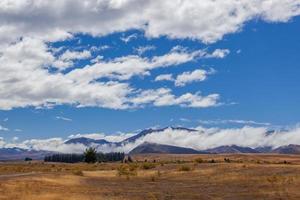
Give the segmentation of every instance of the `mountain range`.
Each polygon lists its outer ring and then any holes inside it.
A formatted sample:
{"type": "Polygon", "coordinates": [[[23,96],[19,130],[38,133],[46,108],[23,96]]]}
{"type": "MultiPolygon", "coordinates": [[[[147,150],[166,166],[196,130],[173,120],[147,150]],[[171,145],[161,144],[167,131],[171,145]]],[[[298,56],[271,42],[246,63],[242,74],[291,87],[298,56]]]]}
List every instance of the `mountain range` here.
{"type": "MultiPolygon", "coordinates": [[[[292,144],[275,148],[273,148],[270,146],[266,146],[254,148],[235,145],[220,146],[213,148],[209,148],[201,151],[191,148],[155,143],[145,142],[135,147],[128,154],[145,154],[154,153],[177,154],[228,154],[234,153],[238,154],[245,153],[266,153],[289,154],[300,154],[300,145],[292,144]]],[[[197,130],[179,127],[166,127],[168,128],[156,129],[148,129],[144,130],[137,134],[131,137],[127,138],[122,141],[118,142],[111,142],[104,139],[94,139],[83,137],[73,138],[68,140],[63,143],[68,144],[81,144],[87,147],[93,146],[94,147],[100,147],[103,145],[118,147],[129,144],[133,144],[149,134],[156,132],[161,132],[167,129],[178,130],[183,130],[192,132],[197,130]]],[[[15,148],[0,148],[0,160],[21,160],[27,157],[34,159],[43,159],[45,155],[48,155],[55,152],[32,150],[34,149],[24,149],[13,147],[15,148]]]]}
{"type": "Polygon", "coordinates": [[[12,148],[0,148],[0,161],[13,160],[23,160],[26,158],[30,158],[35,160],[39,160],[44,159],[45,156],[53,153],[53,152],[37,150],[31,150],[14,147],[12,148]]]}

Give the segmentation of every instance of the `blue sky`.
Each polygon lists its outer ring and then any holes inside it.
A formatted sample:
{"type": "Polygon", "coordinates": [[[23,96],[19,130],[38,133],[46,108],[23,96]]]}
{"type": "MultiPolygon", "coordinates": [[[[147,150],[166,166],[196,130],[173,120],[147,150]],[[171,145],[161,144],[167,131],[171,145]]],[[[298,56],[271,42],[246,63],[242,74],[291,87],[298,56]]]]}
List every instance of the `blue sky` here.
{"type": "MultiPolygon", "coordinates": [[[[8,140],[17,137],[21,140],[32,138],[68,137],[70,134],[99,133],[115,134],[121,132],[127,133],[155,126],[176,126],[195,127],[199,126],[240,127],[247,125],[255,126],[282,127],[296,125],[300,120],[300,87],[300,66],[299,62],[300,42],[300,18],[294,12],[289,16],[274,16],[266,10],[262,17],[253,17],[248,20],[243,20],[235,28],[224,31],[214,38],[198,35],[192,36],[178,29],[167,31],[163,28],[159,29],[161,35],[156,36],[155,31],[141,28],[134,25],[123,28],[118,28],[118,23],[114,24],[115,28],[96,32],[73,29],[57,34],[64,39],[40,39],[38,31],[19,30],[18,37],[0,40],[0,53],[7,57],[7,66],[14,67],[14,61],[8,59],[19,59],[24,66],[18,69],[26,68],[27,60],[44,69],[46,65],[48,75],[68,76],[76,70],[81,72],[71,77],[80,79],[86,75],[82,71],[96,64],[100,63],[93,73],[107,73],[92,79],[88,88],[78,86],[86,80],[78,81],[74,90],[63,82],[55,84],[48,92],[52,82],[41,83],[38,79],[30,78],[30,83],[36,87],[26,94],[26,87],[17,91],[14,86],[24,84],[23,80],[13,77],[10,81],[0,78],[3,85],[0,90],[6,95],[0,102],[0,136],[8,140]],[[28,54],[12,56],[3,50],[6,44],[15,49],[28,48],[35,44],[31,49],[42,52],[37,62],[34,54],[28,54]],[[155,59],[172,53],[194,55],[191,59],[183,61],[176,57],[176,61],[167,61],[172,64],[155,64],[155,59]],[[127,84],[126,88],[118,89],[107,88],[102,90],[91,85],[96,83],[115,84],[117,88],[127,84]],[[168,74],[171,80],[154,81],[158,76],[168,74]],[[138,70],[132,75],[130,70],[139,69],[143,64],[156,67],[138,70]],[[204,74],[201,80],[199,73],[193,80],[191,73],[196,70],[204,74]],[[114,64],[121,59],[127,65],[117,68],[114,64]],[[11,94],[4,90],[11,85],[15,93],[11,94]],[[191,94],[190,99],[180,100],[184,94],[191,94]],[[154,97],[160,89],[165,89],[159,97],[154,97]],[[109,72],[100,70],[111,67],[115,69],[109,72]],[[186,75],[182,83],[178,79],[182,74],[186,75]],[[134,90],[123,96],[118,94],[130,90],[134,90]],[[49,52],[56,61],[49,61],[49,52]],[[129,60],[133,56],[142,62],[129,60]],[[203,102],[196,98],[208,98],[203,102]],[[153,100],[144,100],[145,96],[153,100]],[[218,51],[223,55],[213,54],[218,51]],[[65,53],[73,51],[74,55],[65,53]],[[65,38],[64,34],[72,34],[65,38]],[[39,92],[45,88],[45,92],[39,92]]],[[[291,6],[299,5],[298,1],[287,1],[291,6]]],[[[33,76],[36,70],[28,72],[33,76]]],[[[286,7],[285,13],[292,8],[286,7]]],[[[214,26],[210,31],[214,34],[214,26]]],[[[39,72],[34,77],[40,77],[39,72]]],[[[14,26],[18,22],[11,22],[14,26]]],[[[55,24],[50,26],[60,27],[55,24]]]]}

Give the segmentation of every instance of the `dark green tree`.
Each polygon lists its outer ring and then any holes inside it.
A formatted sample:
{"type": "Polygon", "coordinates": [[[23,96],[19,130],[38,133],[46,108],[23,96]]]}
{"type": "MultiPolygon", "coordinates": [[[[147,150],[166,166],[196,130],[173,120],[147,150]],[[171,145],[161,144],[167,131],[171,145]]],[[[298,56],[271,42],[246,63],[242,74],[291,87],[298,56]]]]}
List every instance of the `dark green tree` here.
{"type": "Polygon", "coordinates": [[[95,163],[97,160],[97,152],[95,148],[90,147],[86,149],[84,153],[84,161],[88,163],[95,163]]]}

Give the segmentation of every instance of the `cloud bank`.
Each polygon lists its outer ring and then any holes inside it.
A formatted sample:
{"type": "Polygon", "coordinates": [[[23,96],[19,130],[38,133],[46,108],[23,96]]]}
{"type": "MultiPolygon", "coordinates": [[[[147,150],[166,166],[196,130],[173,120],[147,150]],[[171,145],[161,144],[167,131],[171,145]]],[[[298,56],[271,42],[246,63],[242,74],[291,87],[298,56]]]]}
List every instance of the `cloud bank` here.
{"type": "MultiPolygon", "coordinates": [[[[162,131],[153,132],[130,143],[125,143],[120,146],[114,145],[106,145],[94,146],[100,151],[106,152],[117,151],[123,151],[127,153],[137,146],[145,142],[149,142],[163,144],[172,145],[203,150],[225,145],[235,145],[254,148],[259,147],[271,147],[275,148],[280,146],[292,144],[300,144],[300,130],[299,125],[286,131],[280,131],[268,132],[268,127],[257,127],[245,126],[241,128],[226,128],[228,129],[210,128],[198,127],[196,131],[178,130],[170,128],[165,129],[162,131]]],[[[87,147],[81,144],[64,144],[65,140],[61,138],[39,139],[26,140],[22,142],[17,143],[17,140],[13,143],[5,142],[2,137],[0,144],[0,147],[18,147],[28,149],[55,151],[67,153],[82,153],[87,147]]],[[[119,142],[135,134],[106,135],[102,133],[94,133],[92,134],[82,134],[70,135],[69,138],[73,138],[84,137],[96,139],[105,139],[111,142],[119,142]]]]}

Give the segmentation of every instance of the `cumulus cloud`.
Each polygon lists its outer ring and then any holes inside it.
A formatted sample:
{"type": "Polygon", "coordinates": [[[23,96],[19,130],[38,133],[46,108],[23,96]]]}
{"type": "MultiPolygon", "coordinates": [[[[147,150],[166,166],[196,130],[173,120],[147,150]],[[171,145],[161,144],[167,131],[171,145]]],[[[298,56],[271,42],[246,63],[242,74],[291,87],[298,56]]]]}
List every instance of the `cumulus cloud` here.
{"type": "Polygon", "coordinates": [[[172,74],[162,74],[157,76],[154,81],[158,82],[159,81],[173,81],[176,87],[182,87],[186,85],[187,84],[194,82],[199,82],[204,81],[207,79],[208,75],[214,74],[216,72],[215,70],[211,68],[211,69],[207,71],[208,70],[198,69],[193,71],[189,71],[183,72],[184,73],[178,75],[174,78],[172,74]]]}
{"type": "MultiPolygon", "coordinates": [[[[220,39],[226,34],[233,33],[239,31],[247,21],[254,19],[259,19],[269,22],[285,22],[295,16],[300,15],[299,0],[231,0],[225,1],[219,0],[215,1],[207,0],[188,0],[178,1],[168,0],[164,1],[156,0],[124,0],[120,1],[112,0],[89,0],[85,1],[77,0],[45,0],[41,1],[31,0],[27,1],[17,0],[5,0],[0,2],[0,13],[1,17],[0,26],[0,41],[14,40],[22,36],[31,36],[44,39],[48,41],[59,40],[70,37],[71,33],[87,33],[93,35],[103,35],[114,32],[135,29],[144,30],[146,35],[150,37],[157,37],[165,35],[171,38],[188,38],[197,39],[207,43],[216,41],[220,39]]],[[[124,41],[131,40],[125,37],[124,41]]]]}
{"type": "MultiPolygon", "coordinates": [[[[18,107],[26,107],[30,106],[37,107],[51,107],[56,105],[67,104],[74,105],[79,107],[92,106],[116,109],[124,109],[139,105],[133,100],[144,94],[139,90],[131,87],[129,83],[114,81],[101,82],[97,80],[103,77],[120,80],[127,80],[136,75],[146,75],[154,68],[178,65],[199,58],[203,55],[203,50],[198,50],[193,52],[179,51],[173,51],[161,56],[155,56],[151,59],[132,56],[120,57],[110,61],[100,61],[94,64],[71,70],[67,73],[58,72],[56,73],[51,73],[50,69],[55,68],[57,63],[62,60],[56,57],[49,51],[49,47],[41,40],[30,38],[25,38],[15,43],[4,49],[0,49],[1,54],[0,59],[0,97],[0,109],[7,110],[18,107]]],[[[67,59],[76,58],[69,55],[64,57],[67,59]]]]}
{"type": "Polygon", "coordinates": [[[205,108],[206,107],[216,106],[218,102],[219,98],[219,94],[212,94],[207,96],[203,96],[199,93],[194,94],[188,93],[182,95],[177,97],[172,94],[170,89],[164,88],[158,88],[160,89],[152,90],[146,90],[140,93],[140,95],[134,98],[132,98],[131,102],[135,105],[143,105],[152,104],[156,106],[170,106],[179,105],[183,107],[205,108]]]}
{"type": "Polygon", "coordinates": [[[173,81],[174,80],[172,74],[160,74],[162,75],[158,75],[155,79],[156,82],[161,81],[173,81]]]}
{"type": "Polygon", "coordinates": [[[64,52],[60,57],[61,60],[67,60],[67,61],[71,60],[75,60],[86,59],[91,57],[91,55],[90,51],[86,50],[85,50],[81,52],[77,51],[72,51],[68,50],[64,52]]]}
{"type": "MultiPolygon", "coordinates": [[[[199,107],[216,106],[219,94],[210,94],[202,97],[199,92],[194,94],[187,93],[176,96],[168,89],[159,90],[160,94],[154,95],[152,90],[142,91],[131,86],[127,81],[134,76],[144,76],[149,75],[151,70],[164,67],[175,66],[202,58],[224,58],[230,51],[226,49],[217,49],[211,53],[204,50],[189,51],[178,48],[166,54],[147,58],[135,55],[129,55],[108,60],[101,59],[102,57],[91,58],[91,50],[76,51],[66,50],[57,56],[57,51],[48,47],[51,43],[72,38],[77,34],[86,34],[94,36],[104,36],[111,33],[128,31],[134,29],[140,30],[148,37],[188,38],[210,43],[220,40],[224,35],[240,31],[244,23],[253,19],[259,19],[269,22],[286,22],[295,16],[300,15],[300,0],[230,0],[226,1],[218,0],[214,1],[208,0],[186,0],[178,1],[168,0],[164,1],[154,0],[88,0],[84,1],[78,0],[2,0],[0,6],[0,109],[7,110],[18,107],[50,107],[63,104],[75,105],[80,107],[92,106],[116,109],[125,109],[134,106],[138,107],[151,103],[158,106],[167,105],[177,105],[191,107],[199,107]],[[73,67],[73,61],[80,59],[91,59],[91,64],[63,73],[65,69],[73,67]],[[109,81],[104,82],[98,81],[107,77],[109,81]],[[167,98],[172,103],[166,103],[167,98]]],[[[137,33],[120,38],[126,43],[138,37],[137,33]]],[[[140,49],[140,54],[148,49],[140,49]]]]}
{"type": "Polygon", "coordinates": [[[113,79],[123,80],[127,80],[134,76],[142,76],[149,75],[149,71],[154,69],[159,68],[174,66],[189,62],[198,59],[202,58],[208,53],[204,50],[198,50],[190,52],[186,51],[175,51],[173,50],[168,53],[160,56],[155,56],[151,58],[143,58],[136,55],[132,55],[121,57],[116,58],[112,60],[106,61],[101,60],[93,65],[89,65],[83,68],[78,68],[71,71],[66,76],[78,82],[89,82],[100,78],[107,77],[113,79]]]}
{"type": "Polygon", "coordinates": [[[226,49],[218,49],[214,50],[211,54],[206,55],[207,58],[223,58],[227,56],[230,52],[230,50],[226,49]]]}
{"type": "MultiPolygon", "coordinates": [[[[73,60],[90,58],[91,53],[85,50],[81,52],[67,50],[58,58],[49,50],[48,43],[72,38],[74,34],[81,33],[96,36],[103,36],[114,32],[135,29],[141,30],[149,37],[158,37],[164,35],[170,38],[188,38],[200,40],[206,43],[214,42],[222,38],[225,34],[232,33],[240,30],[244,23],[254,18],[259,18],[268,22],[286,22],[294,16],[300,15],[299,0],[259,0],[250,1],[230,0],[225,2],[220,0],[216,1],[205,0],[200,2],[196,0],[173,1],[127,0],[120,1],[112,0],[89,0],[85,1],[75,0],[51,0],[37,1],[5,0],[0,2],[0,64],[0,109],[8,109],[31,106],[38,107],[48,107],[61,104],[72,104],[78,106],[92,106],[120,109],[127,108],[138,101],[139,97],[132,98],[133,93],[138,91],[128,83],[120,82],[129,79],[133,76],[144,76],[150,74],[151,70],[160,67],[167,67],[181,64],[200,58],[224,58],[230,51],[226,49],[218,49],[209,54],[203,50],[192,52],[181,51],[175,50],[164,55],[151,58],[142,58],[138,56],[127,56],[116,58],[110,61],[95,59],[92,64],[81,68],[72,70],[66,74],[60,73],[51,73],[52,67],[59,71],[73,66],[73,60]],[[96,81],[102,78],[114,79],[118,81],[102,82],[96,81]],[[165,12],[172,9],[172,12],[165,12]]],[[[197,94],[186,94],[173,98],[171,93],[163,97],[173,99],[172,105],[182,102],[187,106],[197,105],[205,99],[215,99],[217,95],[212,95],[213,98],[204,98],[197,94]]],[[[138,36],[134,34],[122,37],[124,42],[128,42],[138,36]]],[[[141,98],[152,91],[150,90],[140,94],[141,98]]],[[[165,105],[164,101],[155,101],[159,105],[165,105]]]]}
{"type": "Polygon", "coordinates": [[[216,70],[212,69],[208,71],[200,69],[195,70],[190,72],[185,72],[181,74],[179,74],[176,78],[175,82],[175,86],[184,86],[189,83],[196,82],[198,82],[206,80],[208,75],[215,73],[215,71],[216,70]]]}

